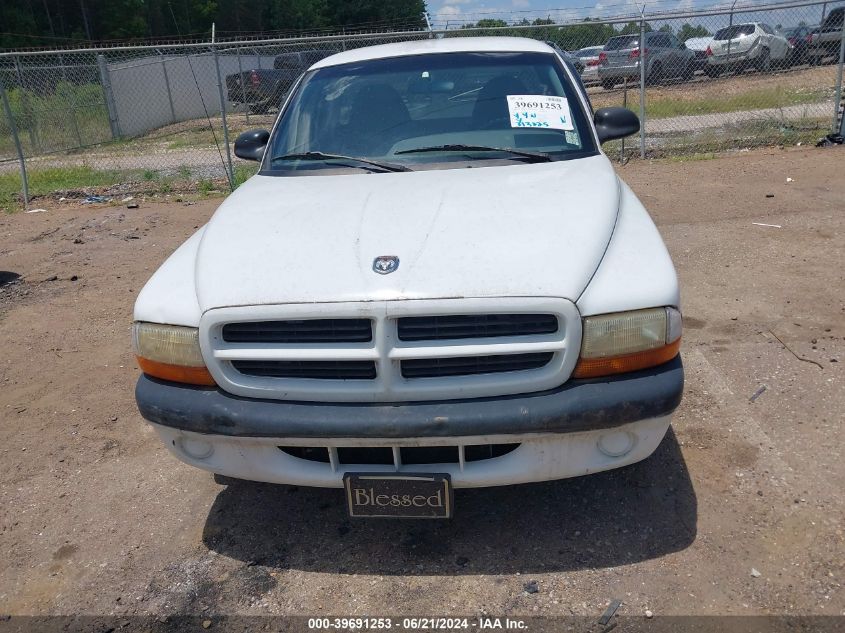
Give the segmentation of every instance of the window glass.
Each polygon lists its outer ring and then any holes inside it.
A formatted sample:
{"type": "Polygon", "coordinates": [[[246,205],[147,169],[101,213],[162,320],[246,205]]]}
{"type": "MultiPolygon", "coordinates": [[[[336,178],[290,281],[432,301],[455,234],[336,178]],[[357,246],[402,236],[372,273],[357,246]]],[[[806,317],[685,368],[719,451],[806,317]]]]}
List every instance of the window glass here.
{"type": "Polygon", "coordinates": [[[547,53],[446,53],[371,60],[322,68],[307,73],[282,115],[270,143],[263,170],[311,170],[339,166],[336,162],[280,158],[310,152],[376,159],[409,166],[495,159],[522,160],[517,156],[503,152],[417,151],[424,148],[463,145],[503,148],[548,154],[555,161],[595,154],[596,150],[591,128],[577,93],[555,54],[547,53]],[[528,97],[520,100],[508,99],[511,95],[528,97]],[[541,120],[551,125],[537,125],[541,120]]]}

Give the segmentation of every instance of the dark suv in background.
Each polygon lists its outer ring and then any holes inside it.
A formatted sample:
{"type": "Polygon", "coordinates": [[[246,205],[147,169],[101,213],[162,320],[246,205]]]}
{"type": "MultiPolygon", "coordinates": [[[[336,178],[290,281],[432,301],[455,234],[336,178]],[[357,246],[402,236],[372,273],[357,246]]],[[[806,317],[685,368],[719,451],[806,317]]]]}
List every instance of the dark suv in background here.
{"type": "Polygon", "coordinates": [[[301,74],[316,62],[339,51],[327,49],[286,52],[275,57],[272,69],[252,69],[226,76],[226,83],[229,101],[234,105],[245,104],[251,113],[263,114],[272,108],[280,106],[284,97],[301,74]]]}
{"type": "Polygon", "coordinates": [[[827,57],[833,57],[830,63],[836,62],[838,54],[845,16],[845,7],[839,7],[830,11],[820,26],[812,31],[811,38],[807,53],[811,65],[820,63],[827,57]]]}

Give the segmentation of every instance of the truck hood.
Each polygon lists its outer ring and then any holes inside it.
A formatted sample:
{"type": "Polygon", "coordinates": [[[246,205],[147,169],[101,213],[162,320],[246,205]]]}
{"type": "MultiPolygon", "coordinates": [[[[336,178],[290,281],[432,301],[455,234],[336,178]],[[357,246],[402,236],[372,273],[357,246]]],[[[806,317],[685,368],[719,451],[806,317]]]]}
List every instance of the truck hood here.
{"type": "Polygon", "coordinates": [[[607,157],[600,155],[590,158],[548,163],[410,172],[287,177],[255,176],[229,197],[210,220],[197,251],[196,272],[197,297],[201,311],[227,306],[296,303],[507,296],[553,296],[577,300],[602,260],[617,219],[620,195],[619,182],[607,157]],[[375,274],[373,267],[375,257],[398,256],[399,268],[391,274],[375,274]]]}

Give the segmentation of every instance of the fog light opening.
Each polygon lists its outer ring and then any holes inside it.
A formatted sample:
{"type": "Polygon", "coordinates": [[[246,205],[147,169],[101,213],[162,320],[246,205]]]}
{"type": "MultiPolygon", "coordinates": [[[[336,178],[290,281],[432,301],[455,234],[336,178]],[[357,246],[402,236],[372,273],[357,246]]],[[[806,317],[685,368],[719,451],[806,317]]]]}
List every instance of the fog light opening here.
{"type": "Polygon", "coordinates": [[[627,454],[633,449],[637,442],[637,436],[629,431],[616,431],[605,433],[600,436],[597,443],[597,447],[601,453],[609,457],[616,458],[621,457],[627,454]]]}
{"type": "Polygon", "coordinates": [[[208,458],[212,455],[214,448],[212,444],[205,440],[186,437],[183,437],[178,440],[178,445],[181,451],[190,458],[198,460],[203,460],[208,458]]]}

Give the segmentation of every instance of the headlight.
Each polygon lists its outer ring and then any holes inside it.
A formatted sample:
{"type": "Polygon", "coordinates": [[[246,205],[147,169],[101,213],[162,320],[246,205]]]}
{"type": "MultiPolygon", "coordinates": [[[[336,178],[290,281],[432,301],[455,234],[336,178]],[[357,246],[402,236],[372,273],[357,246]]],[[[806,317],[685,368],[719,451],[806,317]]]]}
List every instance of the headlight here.
{"type": "Polygon", "coordinates": [[[214,385],[215,383],[205,365],[200,348],[197,328],[156,324],[136,321],[133,325],[133,348],[142,371],[151,376],[165,380],[200,385],[214,385]]]}
{"type": "Polygon", "coordinates": [[[675,357],[679,352],[682,329],[681,313],[674,308],[666,307],[586,317],[583,321],[581,355],[572,376],[578,378],[596,377],[639,370],[664,363],[675,357]]]}

